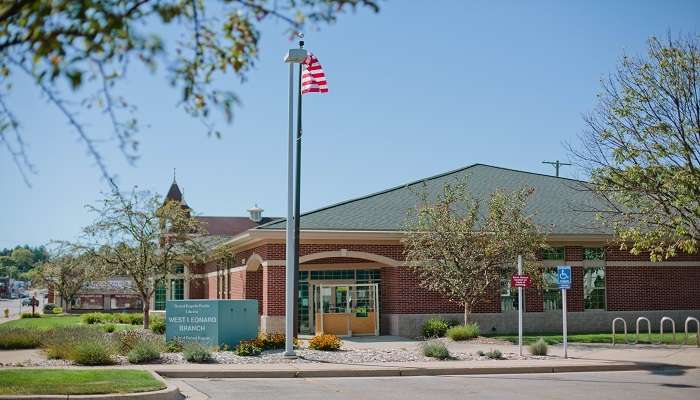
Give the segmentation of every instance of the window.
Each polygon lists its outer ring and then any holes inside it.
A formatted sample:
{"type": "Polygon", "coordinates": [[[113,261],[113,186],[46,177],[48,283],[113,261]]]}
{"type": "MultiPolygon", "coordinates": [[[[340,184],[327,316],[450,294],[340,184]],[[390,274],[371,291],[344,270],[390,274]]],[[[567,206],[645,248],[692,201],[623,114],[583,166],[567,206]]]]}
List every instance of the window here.
{"type": "Polygon", "coordinates": [[[548,268],[543,275],[544,284],[543,285],[543,294],[544,302],[543,307],[544,311],[559,310],[562,308],[562,304],[561,291],[558,287],[558,283],[556,271],[556,268],[548,268]]]}
{"type": "Polygon", "coordinates": [[[543,250],[543,252],[542,256],[543,260],[564,260],[565,256],[565,251],[564,247],[554,247],[550,248],[547,248],[543,250]]]}
{"type": "Polygon", "coordinates": [[[604,248],[584,248],[583,255],[583,259],[586,260],[603,260],[605,259],[605,255],[604,248]]]}
{"type": "Polygon", "coordinates": [[[166,302],[166,287],[162,280],[157,282],[155,291],[154,296],[154,310],[165,310],[166,302]]]}
{"type": "Polygon", "coordinates": [[[596,268],[586,268],[584,271],[584,279],[583,283],[584,293],[584,309],[588,310],[599,309],[604,310],[606,307],[605,271],[603,266],[596,268]]]}
{"type": "Polygon", "coordinates": [[[172,279],[171,282],[171,299],[174,300],[183,300],[184,298],[184,279],[172,279]]]}
{"type": "Polygon", "coordinates": [[[174,273],[177,274],[183,274],[184,272],[184,265],[182,264],[177,264],[176,266],[175,264],[174,273]]]}
{"type": "Polygon", "coordinates": [[[518,310],[518,292],[517,288],[513,288],[510,286],[511,282],[509,274],[507,271],[503,271],[501,275],[501,311],[503,312],[514,311],[518,310]]]}

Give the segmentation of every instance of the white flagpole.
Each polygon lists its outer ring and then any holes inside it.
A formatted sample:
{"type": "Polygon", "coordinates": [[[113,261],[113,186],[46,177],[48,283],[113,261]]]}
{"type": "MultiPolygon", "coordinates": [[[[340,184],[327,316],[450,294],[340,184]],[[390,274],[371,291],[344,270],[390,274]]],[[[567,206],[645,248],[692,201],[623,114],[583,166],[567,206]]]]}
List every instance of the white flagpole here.
{"type": "Polygon", "coordinates": [[[289,106],[288,159],[288,198],[286,228],[286,249],[285,272],[285,349],[284,356],[288,358],[297,358],[293,348],[294,326],[294,312],[295,286],[294,259],[295,252],[294,239],[294,143],[295,139],[294,128],[293,108],[294,94],[294,65],[303,62],[306,58],[306,51],[302,49],[290,49],[285,57],[284,61],[289,64],[289,106]]]}
{"type": "Polygon", "coordinates": [[[293,81],[294,63],[289,63],[289,126],[288,149],[288,197],[286,231],[286,249],[285,272],[286,277],[285,294],[285,334],[286,338],[285,343],[285,357],[295,357],[296,355],[293,349],[293,302],[294,281],[293,277],[294,269],[294,261],[293,263],[294,249],[293,206],[294,191],[293,178],[293,160],[294,140],[293,117],[293,104],[294,86],[293,81]]]}

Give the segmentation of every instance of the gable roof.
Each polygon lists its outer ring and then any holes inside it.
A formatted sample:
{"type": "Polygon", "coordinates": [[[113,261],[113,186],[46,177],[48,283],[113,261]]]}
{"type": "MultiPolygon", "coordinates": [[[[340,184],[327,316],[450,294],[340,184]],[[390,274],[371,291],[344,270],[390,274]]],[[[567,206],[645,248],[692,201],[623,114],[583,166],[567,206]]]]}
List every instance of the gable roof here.
{"type": "Polygon", "coordinates": [[[203,223],[204,227],[209,235],[224,235],[233,236],[262,224],[268,223],[276,220],[276,218],[264,217],[260,222],[256,222],[247,217],[236,217],[214,216],[196,216],[195,219],[203,223]]]}
{"type": "MultiPolygon", "coordinates": [[[[435,197],[446,183],[454,183],[457,178],[466,176],[470,193],[474,198],[479,199],[484,208],[488,203],[489,195],[496,190],[516,190],[526,186],[535,189],[528,203],[528,211],[536,213],[534,219],[537,224],[547,227],[548,232],[554,234],[609,234],[608,230],[602,228],[596,220],[592,209],[600,209],[604,203],[587,189],[587,182],[481,164],[474,164],[469,166],[412,182],[365,196],[335,204],[302,214],[300,221],[300,230],[389,231],[401,231],[408,211],[417,204],[416,192],[421,190],[424,183],[431,197],[435,197]]],[[[281,219],[258,227],[255,229],[285,229],[286,219],[281,219]]]]}

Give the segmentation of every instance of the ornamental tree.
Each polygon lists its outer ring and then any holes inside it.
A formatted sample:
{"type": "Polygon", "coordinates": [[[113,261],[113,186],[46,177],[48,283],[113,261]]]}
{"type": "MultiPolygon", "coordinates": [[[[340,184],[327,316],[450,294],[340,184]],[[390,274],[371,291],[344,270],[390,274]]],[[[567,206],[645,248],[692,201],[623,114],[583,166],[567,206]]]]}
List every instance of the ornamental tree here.
{"type": "Polygon", "coordinates": [[[545,235],[532,219],[533,215],[526,211],[527,200],[534,190],[526,187],[516,191],[499,190],[490,195],[486,216],[481,214],[481,201],[471,196],[465,180],[460,180],[452,184],[445,184],[440,193],[433,199],[426,189],[418,193],[419,201],[415,209],[410,211],[406,224],[406,234],[404,240],[406,260],[420,278],[422,287],[434,291],[459,304],[464,308],[464,324],[468,323],[470,314],[478,302],[485,300],[490,291],[497,290],[502,274],[515,272],[518,253],[523,256],[524,267],[530,274],[539,276],[537,258],[538,251],[545,246],[545,235]]]}
{"type": "Polygon", "coordinates": [[[203,129],[211,135],[219,135],[214,116],[219,115],[229,123],[239,99],[231,89],[232,76],[244,81],[258,57],[261,26],[267,21],[280,22],[289,33],[332,23],[343,13],[360,8],[379,12],[377,0],[144,0],[18,0],[0,2],[0,144],[6,148],[28,184],[27,173],[35,170],[27,152],[22,125],[8,100],[13,82],[22,77],[28,78],[49,103],[62,114],[106,178],[112,178],[98,144],[107,140],[86,128],[84,115],[93,112],[111,125],[111,142],[116,143],[128,162],[134,162],[138,156],[138,133],[141,126],[137,106],[118,86],[134,67],[140,65],[154,72],[163,64],[167,80],[179,93],[178,107],[202,123],[203,129]]]}
{"type": "Polygon", "coordinates": [[[580,164],[590,172],[593,191],[606,200],[605,206],[595,210],[603,223],[612,228],[620,238],[623,250],[629,247],[633,254],[649,252],[652,262],[672,257],[681,251],[690,254],[697,253],[700,236],[700,43],[697,35],[689,38],[661,40],[653,37],[649,40],[647,54],[642,57],[623,57],[617,70],[609,79],[603,82],[598,106],[586,119],[588,129],[581,138],[581,147],[571,149],[580,164]]]}
{"type": "Polygon", "coordinates": [[[174,271],[175,266],[185,261],[196,262],[203,260],[205,256],[205,249],[198,239],[204,231],[200,223],[191,215],[190,210],[178,202],[170,201],[164,204],[159,196],[133,190],[130,194],[110,193],[97,205],[88,207],[97,217],[94,223],[84,229],[86,242],[75,245],[86,251],[106,275],[127,276],[133,281],[133,287],[143,301],[144,328],[149,328],[150,301],[154,294],[159,282],[164,282],[167,276],[174,271]]]}
{"type": "Polygon", "coordinates": [[[47,261],[45,261],[32,271],[32,283],[34,286],[43,285],[50,287],[61,296],[61,305],[67,313],[71,310],[72,304],[81,290],[88,286],[89,283],[101,277],[100,273],[100,269],[94,267],[88,254],[73,251],[66,247],[62,247],[55,252],[47,261]]]}

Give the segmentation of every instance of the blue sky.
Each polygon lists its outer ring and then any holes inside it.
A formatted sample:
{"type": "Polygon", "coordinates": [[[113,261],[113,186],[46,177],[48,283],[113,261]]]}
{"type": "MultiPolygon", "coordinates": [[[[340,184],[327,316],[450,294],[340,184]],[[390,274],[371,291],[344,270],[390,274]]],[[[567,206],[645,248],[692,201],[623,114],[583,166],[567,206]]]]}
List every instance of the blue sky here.
{"type": "MultiPolygon", "coordinates": [[[[378,15],[364,11],[343,16],[337,24],[307,33],[307,47],[317,55],[327,72],[330,94],[305,96],[302,195],[302,210],[309,210],[477,162],[542,173],[553,173],[553,169],[540,161],[569,158],[563,144],[574,140],[585,129],[581,116],[594,107],[600,80],[613,70],[622,54],[642,55],[648,36],[672,33],[694,34],[700,32],[700,1],[397,1],[386,1],[378,15]]],[[[244,84],[232,77],[217,82],[233,88],[243,101],[232,125],[221,126],[224,136],[220,140],[207,137],[202,126],[177,108],[178,93],[170,88],[162,73],[152,74],[136,67],[130,72],[120,91],[138,105],[141,121],[149,126],[140,133],[141,157],[135,167],[129,166],[114,147],[106,144],[101,147],[122,188],[138,187],[165,194],[170,184],[174,167],[189,204],[202,215],[243,215],[256,201],[270,217],[285,213],[286,189],[287,69],[281,58],[290,44],[279,23],[267,23],[263,26],[260,59],[244,84]]],[[[0,153],[0,208],[5,213],[0,220],[0,248],[26,243],[36,245],[55,239],[73,240],[92,218],[83,206],[96,200],[107,187],[66,121],[25,81],[18,79],[10,103],[22,120],[31,158],[39,169],[28,189],[5,152],[0,153]]],[[[96,136],[109,131],[109,124],[98,116],[80,113],[96,136]]],[[[582,178],[577,170],[567,167],[561,175],[582,178]]]]}

